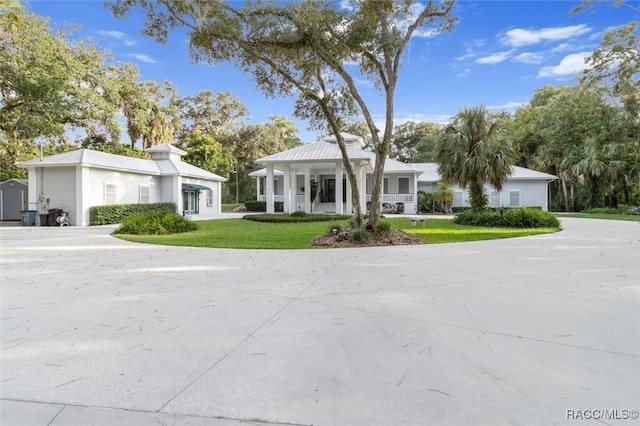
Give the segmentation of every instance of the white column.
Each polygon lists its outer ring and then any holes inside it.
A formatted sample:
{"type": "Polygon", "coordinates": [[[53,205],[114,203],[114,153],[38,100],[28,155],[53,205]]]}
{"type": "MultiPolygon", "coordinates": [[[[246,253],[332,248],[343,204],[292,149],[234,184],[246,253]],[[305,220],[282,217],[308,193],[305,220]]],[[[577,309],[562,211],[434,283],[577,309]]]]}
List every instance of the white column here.
{"type": "Polygon", "coordinates": [[[311,190],[311,186],[310,171],[308,167],[304,171],[304,209],[305,213],[311,213],[311,196],[312,198],[311,190]]]}
{"type": "Polygon", "coordinates": [[[261,184],[262,177],[261,176],[257,176],[256,179],[256,200],[258,201],[260,200],[261,184]]]}
{"type": "Polygon", "coordinates": [[[342,187],[343,189],[342,180],[342,176],[343,166],[341,161],[337,161],[335,169],[335,196],[336,214],[343,214],[343,194],[342,187]]]}
{"type": "Polygon", "coordinates": [[[415,207],[415,214],[419,213],[418,202],[418,184],[417,179],[418,175],[414,174],[412,179],[413,189],[413,200],[415,207]]]}
{"type": "MultiPolygon", "coordinates": [[[[349,180],[349,176],[347,174],[346,176],[345,176],[347,180],[346,183],[346,214],[352,214],[353,210],[352,194],[352,190],[351,183],[349,180]]],[[[356,180],[357,178],[357,173],[356,175],[356,180]]]]}
{"type": "Polygon", "coordinates": [[[291,206],[291,170],[289,164],[285,164],[283,168],[283,174],[284,172],[283,181],[283,199],[284,203],[283,205],[284,209],[284,213],[292,213],[291,206]]]}
{"type": "Polygon", "coordinates": [[[274,179],[274,168],[272,162],[267,165],[267,175],[265,184],[266,186],[265,197],[266,195],[266,213],[274,213],[274,193],[273,195],[274,185],[273,183],[274,179]]]}
{"type": "Polygon", "coordinates": [[[359,201],[361,210],[364,213],[366,213],[366,175],[365,170],[360,162],[356,162],[354,166],[354,172],[357,178],[358,182],[359,201]]]}

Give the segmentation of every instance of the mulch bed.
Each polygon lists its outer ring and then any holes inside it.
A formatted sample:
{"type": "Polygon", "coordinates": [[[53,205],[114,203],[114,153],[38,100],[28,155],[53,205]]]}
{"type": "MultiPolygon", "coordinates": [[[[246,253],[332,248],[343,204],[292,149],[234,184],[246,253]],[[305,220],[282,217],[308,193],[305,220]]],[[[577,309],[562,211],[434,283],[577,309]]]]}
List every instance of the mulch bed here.
{"type": "Polygon", "coordinates": [[[387,235],[380,236],[373,234],[364,242],[358,242],[347,239],[341,234],[325,234],[315,237],[313,245],[338,248],[359,247],[390,246],[423,244],[423,241],[417,236],[398,230],[393,230],[387,235]]]}

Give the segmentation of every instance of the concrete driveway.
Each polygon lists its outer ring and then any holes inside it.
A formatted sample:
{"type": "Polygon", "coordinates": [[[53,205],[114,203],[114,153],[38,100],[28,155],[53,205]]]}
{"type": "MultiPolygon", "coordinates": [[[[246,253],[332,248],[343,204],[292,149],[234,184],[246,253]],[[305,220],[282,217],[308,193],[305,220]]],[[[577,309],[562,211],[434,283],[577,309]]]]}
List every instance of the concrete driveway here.
{"type": "Polygon", "coordinates": [[[1,300],[0,425],[226,425],[274,423],[312,425],[476,425],[583,424],[573,418],[595,418],[606,424],[635,424],[640,398],[640,223],[582,219],[562,219],[563,231],[552,235],[469,243],[379,248],[288,251],[256,251],[169,247],[128,243],[109,236],[114,227],[80,228],[0,228],[1,300]]]}

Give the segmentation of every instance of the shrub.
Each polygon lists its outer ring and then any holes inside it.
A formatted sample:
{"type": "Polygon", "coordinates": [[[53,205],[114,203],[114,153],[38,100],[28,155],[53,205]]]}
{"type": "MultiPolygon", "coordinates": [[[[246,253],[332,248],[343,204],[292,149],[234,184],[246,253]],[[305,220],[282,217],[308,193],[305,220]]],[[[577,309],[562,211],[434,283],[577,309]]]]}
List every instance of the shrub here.
{"type": "Polygon", "coordinates": [[[463,225],[493,227],[528,228],[550,227],[555,228],[559,227],[558,219],[553,214],[534,208],[515,208],[511,209],[506,209],[502,211],[486,210],[479,212],[475,212],[470,210],[466,210],[458,214],[454,219],[454,223],[463,225]]]}
{"type": "Polygon", "coordinates": [[[640,206],[628,206],[630,207],[625,206],[625,208],[623,212],[621,213],[625,214],[630,215],[635,215],[640,216],[640,206]]]}
{"type": "Polygon", "coordinates": [[[307,213],[303,211],[299,210],[294,212],[289,216],[294,217],[306,217],[307,215],[307,213]]]}
{"type": "Polygon", "coordinates": [[[133,215],[124,219],[121,223],[120,226],[114,233],[119,234],[142,235],[163,235],[181,233],[193,231],[197,229],[197,224],[187,218],[174,213],[149,212],[147,213],[133,215]]]}
{"type": "MultiPolygon", "coordinates": [[[[247,201],[244,203],[246,211],[259,212],[266,212],[266,201],[247,201]]],[[[283,206],[283,202],[274,201],[274,208],[275,212],[284,212],[283,206]]]]}
{"type": "Polygon", "coordinates": [[[248,215],[243,217],[243,219],[259,222],[276,223],[289,223],[312,222],[321,222],[341,220],[347,220],[352,216],[346,215],[311,214],[306,214],[302,216],[291,214],[263,214],[257,215],[248,215]]]}
{"type": "Polygon", "coordinates": [[[122,204],[98,206],[93,206],[89,208],[90,216],[90,225],[103,225],[121,223],[124,219],[134,215],[142,214],[150,212],[169,213],[176,213],[176,204],[173,202],[162,202],[160,203],[130,204],[122,204]]]}
{"type": "Polygon", "coordinates": [[[247,211],[258,212],[263,211],[261,212],[266,212],[266,202],[264,201],[246,201],[244,204],[247,211]]]}
{"type": "Polygon", "coordinates": [[[403,202],[400,202],[396,203],[396,213],[399,214],[403,214],[405,210],[405,203],[403,202]]]}
{"type": "Polygon", "coordinates": [[[354,230],[350,233],[350,238],[352,241],[361,243],[366,242],[369,238],[370,234],[366,229],[362,228],[354,230]]]}
{"type": "Polygon", "coordinates": [[[387,235],[389,234],[391,230],[391,226],[390,222],[386,221],[379,221],[375,227],[374,226],[373,232],[378,235],[387,235]]]}
{"type": "Polygon", "coordinates": [[[339,223],[334,223],[330,225],[327,230],[328,233],[334,233],[334,229],[336,234],[342,231],[343,229],[343,225],[339,223]]]}
{"type": "Polygon", "coordinates": [[[605,207],[598,207],[589,209],[583,211],[583,213],[598,214],[618,214],[620,213],[618,209],[605,207]]]}

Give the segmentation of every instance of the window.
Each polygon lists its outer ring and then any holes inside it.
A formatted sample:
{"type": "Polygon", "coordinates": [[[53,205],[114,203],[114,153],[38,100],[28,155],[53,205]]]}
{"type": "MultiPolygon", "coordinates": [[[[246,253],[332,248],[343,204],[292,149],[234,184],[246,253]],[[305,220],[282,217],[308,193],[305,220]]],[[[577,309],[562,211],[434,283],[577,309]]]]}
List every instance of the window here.
{"type": "Polygon", "coordinates": [[[279,180],[276,178],[274,178],[273,183],[273,189],[274,187],[273,193],[276,194],[282,194],[279,191],[279,180]]]}
{"type": "Polygon", "coordinates": [[[213,206],[214,204],[214,191],[212,190],[208,190],[206,194],[207,206],[213,206]]]}
{"type": "Polygon", "coordinates": [[[520,190],[510,190],[509,193],[509,206],[512,207],[520,207],[520,190]]]}
{"type": "Polygon", "coordinates": [[[105,205],[109,205],[116,204],[117,202],[117,186],[113,184],[104,183],[104,201],[105,205]]]}
{"type": "Polygon", "coordinates": [[[366,192],[367,194],[371,194],[372,192],[373,181],[371,176],[367,176],[366,179],[366,192]]]}
{"type": "Polygon", "coordinates": [[[499,207],[501,206],[500,191],[495,190],[491,190],[490,193],[490,206],[493,207],[499,207]]]}
{"type": "Polygon", "coordinates": [[[389,179],[385,177],[383,181],[383,194],[388,194],[389,192],[389,179]]]}
{"type": "Polygon", "coordinates": [[[465,192],[456,190],[454,195],[453,206],[454,207],[460,207],[464,206],[464,193],[465,192]]]}
{"type": "Polygon", "coordinates": [[[139,188],[139,203],[143,204],[145,203],[149,203],[150,201],[150,187],[147,185],[140,185],[139,188]]]}
{"type": "Polygon", "coordinates": [[[409,178],[407,177],[402,177],[398,178],[398,193],[403,194],[408,194],[409,192],[409,178]]]}

